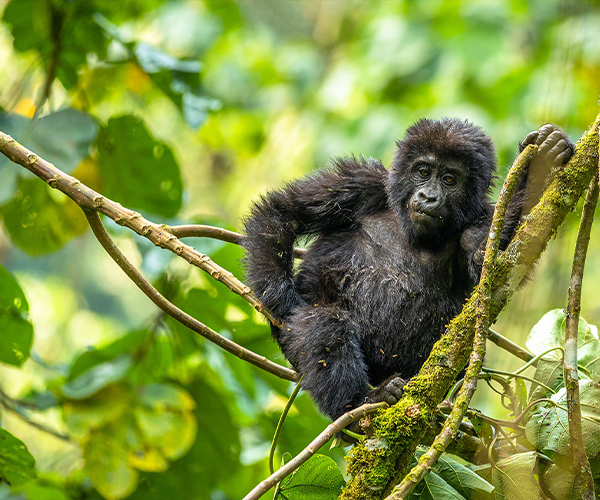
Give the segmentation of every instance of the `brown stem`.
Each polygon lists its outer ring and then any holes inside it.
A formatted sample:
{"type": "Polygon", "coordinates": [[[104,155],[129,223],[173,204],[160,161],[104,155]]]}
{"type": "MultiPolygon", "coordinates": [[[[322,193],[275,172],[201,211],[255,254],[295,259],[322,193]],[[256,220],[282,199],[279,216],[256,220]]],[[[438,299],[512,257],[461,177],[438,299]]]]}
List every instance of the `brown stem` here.
{"type": "Polygon", "coordinates": [[[337,433],[353,422],[389,406],[386,402],[371,404],[366,404],[359,407],[346,413],[327,426],[308,446],[293,459],[260,483],[250,492],[242,500],[256,500],[305,462],[320,448],[324,445],[337,433]]]}
{"type": "MultiPolygon", "coordinates": [[[[535,356],[531,353],[497,332],[491,329],[488,329],[488,339],[499,347],[505,350],[520,359],[527,362],[531,361],[535,356]]],[[[534,363],[535,366],[538,363],[534,363]]]]}
{"type": "Polygon", "coordinates": [[[50,56],[50,60],[46,72],[46,77],[43,89],[36,107],[35,114],[37,115],[50,96],[52,85],[56,77],[60,54],[62,47],[62,33],[64,21],[64,13],[56,7],[53,2],[49,2],[50,7],[50,22],[52,46],[50,56]]]}
{"type": "Polygon", "coordinates": [[[263,314],[273,325],[280,327],[284,326],[263,305],[250,288],[243,283],[230,272],[215,263],[206,255],[200,253],[190,246],[186,245],[162,226],[146,219],[138,213],[126,208],[91,189],[83,184],[77,179],[66,174],[18,143],[7,134],[0,132],[0,151],[12,161],[24,167],[48,183],[51,187],[59,190],[75,201],[81,208],[102,213],[121,225],[130,229],[152,241],[155,245],[173,252],[191,264],[207,272],[210,276],[224,284],[233,292],[241,296],[253,306],[258,312],[263,314]]]}
{"type": "Polygon", "coordinates": [[[582,431],[582,417],[580,404],[577,354],[578,334],[578,328],[581,305],[581,294],[583,274],[595,208],[598,200],[598,176],[596,175],[590,185],[584,204],[574,254],[568,297],[566,328],[563,363],[564,369],[564,377],[567,394],[567,402],[569,429],[569,442],[574,464],[581,483],[580,488],[581,498],[585,500],[595,499],[593,476],[585,450],[582,431]]]}
{"type": "MultiPolygon", "coordinates": [[[[245,236],[242,234],[213,226],[194,224],[192,225],[164,226],[166,230],[178,238],[197,237],[206,237],[240,245],[242,245],[245,236]]],[[[306,254],[306,249],[298,248],[294,248],[293,253],[296,258],[302,259],[306,254]]]]}
{"type": "Polygon", "coordinates": [[[290,369],[274,363],[266,358],[255,353],[222,336],[199,321],[183,311],[170,302],[153,287],[127,259],[116,246],[106,231],[97,212],[83,209],[94,234],[104,249],[126,274],[151,301],[167,314],[195,332],[227,351],[244,360],[258,367],[283,379],[293,381],[297,380],[296,372],[290,369]]]}
{"type": "Polygon", "coordinates": [[[489,324],[489,307],[491,292],[490,271],[498,253],[501,233],[504,225],[506,211],[515,188],[526,167],[537,150],[537,146],[529,145],[517,158],[509,172],[501,191],[493,216],[487,241],[478,291],[475,334],[475,340],[463,383],[457,397],[456,402],[442,429],[427,452],[421,456],[418,462],[385,500],[399,500],[408,497],[419,482],[437,462],[450,443],[455,437],[461,422],[468,409],[469,403],[476,389],[486,350],[486,341],[489,324]]]}

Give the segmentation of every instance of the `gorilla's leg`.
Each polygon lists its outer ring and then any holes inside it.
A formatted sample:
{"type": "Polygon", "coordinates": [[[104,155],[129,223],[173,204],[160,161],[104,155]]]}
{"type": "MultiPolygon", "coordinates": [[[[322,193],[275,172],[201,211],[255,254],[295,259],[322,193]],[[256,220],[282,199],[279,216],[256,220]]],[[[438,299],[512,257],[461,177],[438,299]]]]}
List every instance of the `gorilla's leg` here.
{"type": "Polygon", "coordinates": [[[367,369],[360,346],[358,329],[347,311],[331,306],[305,306],[296,309],[288,321],[279,338],[280,345],[285,356],[304,377],[302,381],[303,388],[307,390],[322,412],[334,419],[351,409],[362,404],[370,390],[368,382],[367,369]]]}

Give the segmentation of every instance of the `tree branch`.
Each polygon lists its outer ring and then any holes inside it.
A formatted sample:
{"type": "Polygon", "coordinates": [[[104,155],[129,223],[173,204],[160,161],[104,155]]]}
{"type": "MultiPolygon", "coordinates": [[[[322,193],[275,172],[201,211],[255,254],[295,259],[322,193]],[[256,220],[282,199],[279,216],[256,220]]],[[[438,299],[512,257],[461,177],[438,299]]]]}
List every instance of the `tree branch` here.
{"type": "Polygon", "coordinates": [[[578,340],[578,329],[581,304],[581,291],[585,263],[595,209],[598,199],[598,175],[596,175],[591,182],[583,208],[574,254],[568,297],[565,340],[563,361],[565,386],[566,386],[569,429],[569,442],[575,468],[580,479],[580,491],[582,500],[595,500],[594,489],[594,480],[583,442],[582,421],[579,393],[578,360],[577,350],[578,340]]]}
{"type": "MultiPolygon", "coordinates": [[[[468,359],[472,348],[475,331],[477,292],[474,292],[459,315],[453,319],[442,337],[434,346],[431,353],[418,374],[404,388],[404,394],[398,403],[373,419],[373,437],[386,445],[375,448],[366,446],[362,440],[352,448],[348,472],[352,476],[340,497],[345,500],[377,500],[385,493],[389,494],[394,485],[400,482],[419,442],[426,430],[430,427],[435,409],[468,359]]],[[[501,253],[490,271],[491,299],[488,322],[493,322],[524,278],[566,216],[575,206],[580,196],[585,190],[598,166],[598,133],[600,115],[578,142],[576,152],[567,164],[555,177],[537,205],[531,210],[506,250],[501,253]]]]}
{"type": "Polygon", "coordinates": [[[251,289],[243,283],[231,273],[212,261],[208,256],[200,253],[190,246],[186,245],[162,226],[146,219],[136,212],[126,208],[89,188],[73,177],[68,175],[15,141],[12,137],[0,131],[0,151],[12,161],[24,167],[47,183],[51,187],[59,190],[76,202],[83,209],[99,212],[114,220],[118,224],[126,227],[147,238],[157,246],[171,251],[193,265],[201,269],[217,280],[224,284],[233,292],[241,296],[253,306],[258,312],[263,314],[272,324],[282,328],[282,325],[259,300],[251,289]]]}
{"type": "Polygon", "coordinates": [[[536,357],[528,351],[492,329],[488,329],[488,339],[501,348],[512,354],[518,358],[524,361],[528,362],[534,359],[536,357]]]}
{"type": "Polygon", "coordinates": [[[286,380],[297,381],[297,375],[295,371],[275,363],[247,349],[224,337],[177,307],[169,301],[144,278],[141,274],[128,260],[116,246],[106,231],[97,212],[83,209],[87,219],[94,234],[104,249],[125,273],[148,298],[164,312],[195,332],[227,351],[244,360],[266,371],[286,380]]]}
{"type": "Polygon", "coordinates": [[[366,404],[359,407],[346,413],[327,426],[308,446],[293,459],[260,483],[250,492],[242,500],[256,500],[304,463],[336,434],[353,422],[360,419],[373,414],[380,410],[389,406],[386,402],[372,404],[366,404]]]}
{"type": "MultiPolygon", "coordinates": [[[[240,245],[242,245],[245,236],[242,234],[217,227],[205,225],[186,225],[172,226],[164,225],[165,230],[166,230],[178,238],[195,237],[206,237],[240,245]]],[[[307,250],[302,248],[294,248],[293,251],[294,257],[301,259],[306,255],[307,250]]]]}

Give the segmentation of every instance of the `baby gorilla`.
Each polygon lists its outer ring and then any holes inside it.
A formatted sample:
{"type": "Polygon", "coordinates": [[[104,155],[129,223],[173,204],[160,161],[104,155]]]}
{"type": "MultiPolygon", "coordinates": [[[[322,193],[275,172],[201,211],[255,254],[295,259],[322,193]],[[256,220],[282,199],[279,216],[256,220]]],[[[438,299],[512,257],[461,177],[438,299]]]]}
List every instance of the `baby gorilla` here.
{"type": "MultiPolygon", "coordinates": [[[[451,319],[458,313],[479,279],[483,251],[494,208],[488,197],[497,163],[493,142],[480,128],[462,120],[444,118],[438,121],[422,119],[407,130],[404,140],[400,141],[389,172],[379,160],[359,158],[336,159],[331,169],[323,170],[268,194],[256,203],[245,223],[247,279],[265,305],[286,325],[282,330],[272,326],[273,335],[289,362],[304,376],[302,384],[322,411],[333,419],[366,401],[396,403],[405,380],[416,374],[451,319]],[[298,270],[294,270],[293,247],[298,237],[316,236],[298,270]]],[[[522,216],[536,203],[552,169],[563,165],[575,150],[567,136],[553,125],[546,125],[528,135],[520,146],[539,144],[539,150],[518,186],[509,207],[501,240],[501,249],[506,248],[522,216]]]]}

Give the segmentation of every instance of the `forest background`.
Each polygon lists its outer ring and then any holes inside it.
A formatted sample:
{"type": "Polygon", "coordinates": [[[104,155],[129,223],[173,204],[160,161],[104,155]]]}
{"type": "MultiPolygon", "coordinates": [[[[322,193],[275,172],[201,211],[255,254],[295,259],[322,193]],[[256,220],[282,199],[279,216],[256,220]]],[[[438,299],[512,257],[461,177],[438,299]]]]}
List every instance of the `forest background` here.
{"type": "MultiPolygon", "coordinates": [[[[239,231],[250,203],[265,191],[327,164],[331,157],[354,154],[381,158],[389,166],[396,142],[419,117],[458,116],[482,126],[497,143],[502,178],[525,134],[546,122],[557,123],[577,139],[597,114],[600,74],[600,9],[594,1],[503,1],[217,0],[88,2],[18,0],[0,3],[0,129],[96,190],[157,222],[210,224],[239,231]]],[[[273,432],[293,385],[261,371],[207,343],[157,310],[105,254],[70,201],[4,158],[0,162],[0,264],[18,280],[26,298],[34,334],[30,353],[26,345],[22,359],[0,365],[1,426],[23,441],[36,460],[37,487],[71,499],[108,497],[213,499],[240,498],[268,473],[267,456],[273,432]],[[116,471],[121,463],[111,444],[94,448],[88,434],[97,402],[82,396],[70,406],[55,396],[88,369],[125,352],[134,353],[128,365],[113,363],[105,369],[102,389],[114,390],[103,411],[126,412],[130,395],[121,388],[153,384],[177,400],[176,412],[151,414],[161,446],[138,467],[123,466],[117,489],[106,476],[86,480],[95,457],[110,456],[116,471]]],[[[276,362],[284,363],[264,321],[245,302],[180,259],[110,222],[107,228],[121,249],[169,299],[220,333],[276,362]]],[[[565,307],[578,218],[572,213],[549,247],[529,284],[516,295],[493,328],[520,345],[546,310],[565,307]]],[[[279,450],[296,454],[327,425],[305,393],[300,395],[282,433],[279,450]]],[[[592,247],[587,262],[581,314],[591,324],[600,324],[600,254],[592,247]]],[[[192,241],[195,247],[237,276],[243,276],[239,246],[205,239],[192,241]]],[[[472,405],[500,419],[506,416],[498,398],[482,385],[472,405]]],[[[511,371],[519,361],[491,345],[485,363],[511,371]]],[[[343,449],[323,450],[343,467],[343,449]]],[[[127,432],[98,426],[97,434],[127,432]]],[[[599,240],[599,228],[594,228],[591,242],[599,240]]]]}

